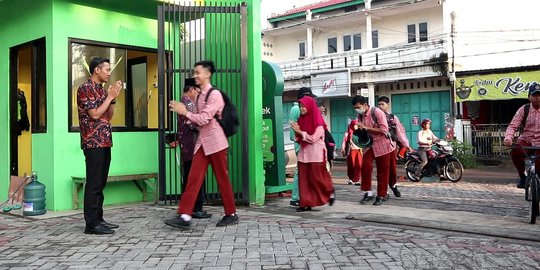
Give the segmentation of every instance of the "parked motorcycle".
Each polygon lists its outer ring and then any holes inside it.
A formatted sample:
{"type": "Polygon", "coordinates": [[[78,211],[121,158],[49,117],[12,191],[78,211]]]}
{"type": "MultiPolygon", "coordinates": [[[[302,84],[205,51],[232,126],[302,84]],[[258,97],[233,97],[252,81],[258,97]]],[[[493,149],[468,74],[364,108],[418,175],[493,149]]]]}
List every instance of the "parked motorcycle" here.
{"type": "Polygon", "coordinates": [[[439,176],[443,180],[445,179],[453,182],[457,182],[462,178],[463,172],[463,165],[456,157],[452,155],[454,149],[445,140],[440,140],[427,152],[428,162],[422,170],[420,178],[416,178],[415,173],[421,161],[420,155],[415,151],[408,154],[405,165],[406,173],[408,179],[415,182],[419,181],[423,177],[439,176]]]}

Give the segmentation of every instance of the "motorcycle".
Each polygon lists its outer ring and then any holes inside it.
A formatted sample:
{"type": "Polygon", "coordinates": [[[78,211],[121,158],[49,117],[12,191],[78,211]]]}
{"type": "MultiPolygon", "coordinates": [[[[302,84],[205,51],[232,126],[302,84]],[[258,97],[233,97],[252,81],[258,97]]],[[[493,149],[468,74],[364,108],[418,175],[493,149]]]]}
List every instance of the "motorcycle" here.
{"type": "Polygon", "coordinates": [[[445,140],[440,140],[427,152],[428,162],[424,167],[419,178],[415,176],[417,169],[421,162],[421,158],[417,151],[412,152],[407,154],[405,166],[406,174],[408,179],[414,182],[418,182],[423,177],[439,176],[441,180],[445,179],[453,182],[457,182],[461,180],[463,173],[463,164],[453,155],[453,148],[445,140]]]}

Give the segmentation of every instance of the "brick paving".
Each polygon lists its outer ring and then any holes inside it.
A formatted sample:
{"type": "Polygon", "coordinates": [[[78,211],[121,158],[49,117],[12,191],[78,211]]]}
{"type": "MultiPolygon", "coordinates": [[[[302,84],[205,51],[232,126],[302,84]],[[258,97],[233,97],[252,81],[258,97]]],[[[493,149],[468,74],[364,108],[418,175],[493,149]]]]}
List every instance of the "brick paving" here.
{"type": "Polygon", "coordinates": [[[345,180],[336,176],[337,203],[332,207],[322,206],[311,212],[297,213],[288,204],[290,197],[270,197],[265,206],[239,207],[240,224],[224,228],[215,226],[223,211],[220,206],[207,206],[206,210],[215,215],[209,220],[194,220],[194,230],[184,232],[164,225],[163,220],[174,215],[174,207],[144,204],[107,208],[105,212],[107,220],[121,226],[114,235],[96,236],[83,234],[84,224],[82,213],[45,219],[31,220],[9,215],[0,214],[0,269],[243,269],[511,269],[540,269],[540,238],[526,241],[510,237],[502,238],[462,230],[429,228],[404,224],[385,223],[385,218],[398,217],[408,211],[415,213],[411,218],[424,223],[426,216],[442,213],[457,222],[465,220],[464,229],[469,216],[471,228],[478,217],[484,222],[480,226],[499,226],[505,222],[507,228],[518,228],[534,232],[540,230],[540,224],[532,225],[523,221],[527,214],[521,191],[514,188],[510,181],[485,182],[470,177],[458,183],[425,183],[399,182],[403,197],[391,199],[382,206],[362,205],[357,203],[361,195],[357,187],[340,184],[345,180]],[[387,215],[374,215],[378,211],[387,215]],[[365,221],[361,215],[372,219],[365,221]]]}

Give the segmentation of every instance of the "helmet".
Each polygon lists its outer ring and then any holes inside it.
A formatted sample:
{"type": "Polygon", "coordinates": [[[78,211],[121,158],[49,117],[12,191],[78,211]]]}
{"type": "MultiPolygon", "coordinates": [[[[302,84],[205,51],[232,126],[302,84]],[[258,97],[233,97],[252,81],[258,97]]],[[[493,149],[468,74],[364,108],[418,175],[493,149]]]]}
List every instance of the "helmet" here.
{"type": "Polygon", "coordinates": [[[422,120],[421,125],[423,128],[427,123],[431,123],[431,120],[428,118],[426,118],[422,120]]]}
{"type": "Polygon", "coordinates": [[[367,148],[371,146],[373,142],[372,138],[369,134],[367,130],[363,129],[358,129],[353,132],[353,134],[352,139],[353,143],[359,147],[363,148],[367,148]]]}

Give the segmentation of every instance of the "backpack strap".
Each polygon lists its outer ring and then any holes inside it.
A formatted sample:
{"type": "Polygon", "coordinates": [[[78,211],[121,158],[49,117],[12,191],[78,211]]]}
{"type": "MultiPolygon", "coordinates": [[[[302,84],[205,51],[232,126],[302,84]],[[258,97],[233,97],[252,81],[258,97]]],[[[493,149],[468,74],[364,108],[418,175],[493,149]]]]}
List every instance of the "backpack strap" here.
{"type": "Polygon", "coordinates": [[[521,125],[520,129],[524,129],[528,116],[531,104],[531,103],[524,105],[524,116],[523,116],[521,125]]]}
{"type": "Polygon", "coordinates": [[[371,115],[373,120],[377,126],[378,128],[379,126],[379,122],[376,116],[375,111],[375,110],[379,108],[376,107],[372,107],[371,110],[371,115]]]}

